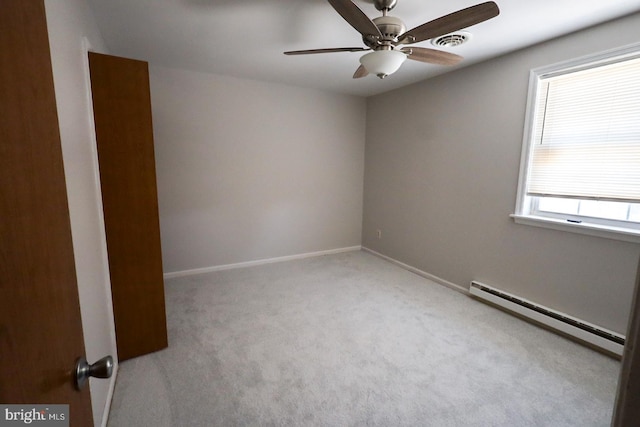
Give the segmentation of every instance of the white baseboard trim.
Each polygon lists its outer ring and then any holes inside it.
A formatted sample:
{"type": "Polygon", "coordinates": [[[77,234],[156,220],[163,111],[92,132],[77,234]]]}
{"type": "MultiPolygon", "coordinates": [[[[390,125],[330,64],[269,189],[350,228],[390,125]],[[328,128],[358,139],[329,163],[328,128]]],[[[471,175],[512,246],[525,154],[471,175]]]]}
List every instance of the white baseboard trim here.
{"type": "Polygon", "coordinates": [[[110,409],[114,393],[116,380],[117,379],[118,369],[119,364],[117,361],[114,365],[113,372],[111,377],[106,401],[102,418],[101,427],[107,427],[109,417],[110,409]]]}
{"type": "Polygon", "coordinates": [[[237,263],[216,266],[193,269],[173,272],[164,273],[164,279],[168,279],[187,276],[219,271],[233,269],[242,268],[261,265],[288,261],[341,253],[355,251],[359,251],[363,248],[360,246],[354,246],[350,247],[347,247],[321,251],[285,256],[237,263]]]}
{"type": "Polygon", "coordinates": [[[413,273],[442,285],[453,290],[461,293],[470,297],[470,293],[467,288],[461,286],[419,269],[382,254],[369,248],[363,246],[362,250],[370,253],[381,258],[386,260],[403,268],[413,273]]]}

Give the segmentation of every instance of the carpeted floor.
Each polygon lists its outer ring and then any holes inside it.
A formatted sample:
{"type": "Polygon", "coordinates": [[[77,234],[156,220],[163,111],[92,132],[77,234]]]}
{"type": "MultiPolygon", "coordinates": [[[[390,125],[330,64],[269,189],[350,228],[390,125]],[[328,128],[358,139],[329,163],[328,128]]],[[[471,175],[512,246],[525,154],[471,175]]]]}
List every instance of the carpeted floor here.
{"type": "Polygon", "coordinates": [[[619,369],[619,362],[409,272],[363,251],[166,280],[169,349],[121,363],[108,426],[439,426],[609,426],[619,369]]]}

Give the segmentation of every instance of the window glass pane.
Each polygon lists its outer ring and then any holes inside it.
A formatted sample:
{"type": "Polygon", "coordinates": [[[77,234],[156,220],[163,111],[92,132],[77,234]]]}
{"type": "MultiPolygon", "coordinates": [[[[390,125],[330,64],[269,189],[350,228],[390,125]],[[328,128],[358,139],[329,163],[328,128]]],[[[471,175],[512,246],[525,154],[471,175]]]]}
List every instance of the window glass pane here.
{"type": "Polygon", "coordinates": [[[579,215],[616,220],[626,220],[629,204],[627,203],[610,202],[604,201],[582,200],[580,204],[579,215]]]}
{"type": "Polygon", "coordinates": [[[539,197],[538,200],[538,210],[542,211],[559,213],[568,214],[578,214],[578,210],[580,202],[579,200],[573,199],[552,198],[548,197],[539,197]]]}
{"type": "Polygon", "coordinates": [[[640,204],[637,204],[633,203],[635,204],[630,204],[629,215],[628,221],[639,222],[640,224],[640,204]]]}

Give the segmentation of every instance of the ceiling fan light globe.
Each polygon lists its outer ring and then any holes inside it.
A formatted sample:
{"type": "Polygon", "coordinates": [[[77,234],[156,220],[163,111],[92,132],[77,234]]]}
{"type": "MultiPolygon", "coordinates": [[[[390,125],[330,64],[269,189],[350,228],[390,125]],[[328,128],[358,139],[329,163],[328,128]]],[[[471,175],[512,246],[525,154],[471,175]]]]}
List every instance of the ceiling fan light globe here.
{"type": "Polygon", "coordinates": [[[360,62],[370,74],[376,75],[382,78],[395,73],[406,59],[407,55],[401,51],[391,50],[379,50],[364,55],[360,58],[360,62]]]}

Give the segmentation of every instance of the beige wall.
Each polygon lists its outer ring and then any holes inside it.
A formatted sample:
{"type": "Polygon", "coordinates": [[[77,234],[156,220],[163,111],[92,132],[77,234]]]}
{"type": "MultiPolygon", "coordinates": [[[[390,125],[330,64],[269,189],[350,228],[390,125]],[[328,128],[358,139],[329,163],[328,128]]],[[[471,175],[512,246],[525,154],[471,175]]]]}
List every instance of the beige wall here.
{"type": "Polygon", "coordinates": [[[366,103],[363,98],[334,94],[289,86],[151,66],[151,85],[164,271],[176,272],[361,245],[361,231],[366,103]]]}
{"type": "MultiPolygon", "coordinates": [[[[64,163],[82,320],[87,360],[92,363],[108,354],[116,356],[116,349],[108,265],[97,164],[96,149],[86,63],[86,48],[82,41],[85,37],[94,50],[105,52],[104,44],[85,0],[45,0],[55,88],[64,163]]],[[[96,427],[106,421],[107,411],[116,376],[109,380],[90,380],[94,421],[96,427]]]]}
{"type": "Polygon", "coordinates": [[[640,13],[632,16],[397,90],[368,99],[363,236],[363,245],[467,289],[472,279],[478,280],[621,333],[625,332],[640,249],[640,245],[559,231],[514,224],[508,215],[514,212],[529,73],[530,69],[635,42],[640,26],[640,13]],[[382,239],[376,237],[376,229],[382,230],[382,239]]]}

